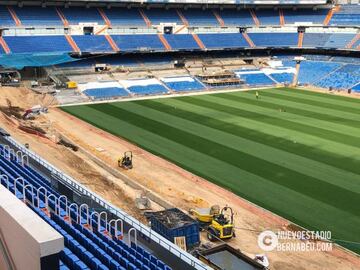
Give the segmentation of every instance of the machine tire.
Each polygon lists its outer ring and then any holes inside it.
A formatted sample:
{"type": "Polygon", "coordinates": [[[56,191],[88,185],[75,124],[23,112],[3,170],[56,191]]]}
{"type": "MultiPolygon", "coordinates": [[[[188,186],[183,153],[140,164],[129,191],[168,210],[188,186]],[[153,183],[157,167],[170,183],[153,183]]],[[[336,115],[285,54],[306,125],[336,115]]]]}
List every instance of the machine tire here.
{"type": "Polygon", "coordinates": [[[213,242],[217,240],[215,236],[216,234],[216,233],[212,228],[208,228],[207,237],[210,242],[213,242]]]}

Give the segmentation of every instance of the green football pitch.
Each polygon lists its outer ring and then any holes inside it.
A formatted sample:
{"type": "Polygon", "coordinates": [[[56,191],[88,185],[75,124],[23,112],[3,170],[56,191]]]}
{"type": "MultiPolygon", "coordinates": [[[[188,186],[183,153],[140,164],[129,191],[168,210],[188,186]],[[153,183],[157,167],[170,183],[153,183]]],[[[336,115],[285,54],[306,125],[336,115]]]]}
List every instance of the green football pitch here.
{"type": "Polygon", "coordinates": [[[355,99],[307,91],[281,88],[259,91],[260,97],[256,100],[254,91],[225,93],[194,96],[64,107],[63,110],[100,128],[134,143],[155,154],[163,157],[194,173],[215,183],[256,204],[311,230],[330,230],[338,243],[359,253],[360,245],[354,242],[360,242],[360,99],[355,99]]]}

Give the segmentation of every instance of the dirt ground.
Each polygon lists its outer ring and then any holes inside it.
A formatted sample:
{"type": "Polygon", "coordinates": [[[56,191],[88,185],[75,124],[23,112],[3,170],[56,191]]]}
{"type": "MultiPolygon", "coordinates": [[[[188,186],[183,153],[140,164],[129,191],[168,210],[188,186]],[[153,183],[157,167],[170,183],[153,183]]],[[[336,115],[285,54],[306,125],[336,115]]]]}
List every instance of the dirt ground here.
{"type": "MultiPolygon", "coordinates": [[[[292,227],[288,221],[256,206],[246,201],[232,193],[186,171],[123,140],[96,128],[55,108],[50,108],[48,114],[41,116],[41,120],[50,123],[47,129],[51,139],[43,138],[23,132],[17,128],[17,121],[7,117],[0,113],[0,125],[10,132],[15,139],[22,143],[29,143],[31,149],[47,160],[111,202],[145,223],[144,215],[135,207],[134,199],[140,195],[141,190],[135,190],[89,160],[87,156],[70,150],[55,143],[56,134],[64,134],[74,142],[116,169],[120,170],[117,166],[117,160],[124,151],[132,150],[134,154],[134,169],[129,171],[121,171],[128,176],[173,205],[186,211],[194,207],[208,207],[215,204],[231,206],[235,210],[236,237],[227,242],[229,244],[251,256],[255,254],[266,254],[270,261],[270,269],[360,269],[360,258],[335,246],[331,252],[264,252],[257,246],[257,239],[259,232],[266,230],[284,230],[292,227]]],[[[0,88],[0,105],[6,105],[6,98],[10,99],[12,104],[24,108],[30,107],[42,103],[43,97],[30,93],[27,89],[0,88]]],[[[156,204],[154,209],[160,209],[156,204]]]]}

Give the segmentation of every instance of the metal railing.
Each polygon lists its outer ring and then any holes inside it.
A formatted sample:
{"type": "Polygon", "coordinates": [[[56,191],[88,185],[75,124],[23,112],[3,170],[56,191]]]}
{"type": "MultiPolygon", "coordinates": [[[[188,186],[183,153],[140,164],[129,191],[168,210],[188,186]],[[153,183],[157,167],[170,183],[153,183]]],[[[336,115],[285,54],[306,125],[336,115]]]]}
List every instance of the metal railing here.
{"type": "Polygon", "coordinates": [[[138,232],[151,239],[153,242],[158,244],[186,263],[198,270],[212,270],[212,268],[208,266],[190,254],[183,250],[173,243],[166,239],[150,228],[120,209],[108,202],[100,196],[94,193],[79,183],[74,179],[53,166],[35,153],[26,148],[10,137],[6,137],[5,139],[16,148],[24,153],[30,158],[48,170],[53,175],[57,177],[59,181],[67,184],[81,193],[89,197],[109,212],[121,219],[132,227],[138,232]]]}

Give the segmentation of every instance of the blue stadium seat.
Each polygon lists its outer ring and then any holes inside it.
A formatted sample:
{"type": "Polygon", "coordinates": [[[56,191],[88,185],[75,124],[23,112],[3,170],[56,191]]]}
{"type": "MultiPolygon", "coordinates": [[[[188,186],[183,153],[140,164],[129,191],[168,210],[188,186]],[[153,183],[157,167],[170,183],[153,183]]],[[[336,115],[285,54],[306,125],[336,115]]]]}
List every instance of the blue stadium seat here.
{"type": "Polygon", "coordinates": [[[257,47],[280,47],[297,46],[298,42],[298,34],[296,33],[248,33],[249,36],[253,42],[257,47]]]}
{"type": "Polygon", "coordinates": [[[215,49],[218,48],[234,48],[249,47],[249,45],[243,36],[239,33],[226,33],[222,34],[198,34],[198,36],[205,46],[207,48],[215,49]]]}
{"type": "Polygon", "coordinates": [[[114,41],[120,49],[122,51],[136,51],[143,50],[141,51],[148,50],[150,51],[155,50],[164,50],[164,46],[157,35],[149,34],[140,34],[136,35],[112,35],[112,37],[114,41]]]}
{"type": "Polygon", "coordinates": [[[15,22],[12,17],[6,6],[0,6],[0,26],[2,27],[11,26],[15,26],[15,22]]]}
{"type": "MultiPolygon", "coordinates": [[[[52,212],[50,217],[46,214],[41,209],[30,206],[34,211],[64,237],[65,248],[60,252],[60,261],[59,265],[61,270],[85,270],[89,269],[104,270],[126,270],[131,269],[135,270],[142,269],[148,269],[151,263],[142,255],[146,252],[139,246],[134,245],[130,246],[126,245],[123,241],[116,239],[112,239],[97,231],[90,230],[75,222],[76,216],[73,208],[70,210],[72,222],[70,225],[69,220],[64,220],[64,215],[58,215],[52,212]],[[142,250],[141,254],[138,250],[142,250]]],[[[30,184],[37,188],[43,186],[57,197],[60,195],[50,186],[50,182],[36,170],[26,165],[22,166],[16,159],[15,155],[11,154],[9,159],[6,151],[0,144],[0,174],[7,175],[10,183],[9,187],[11,192],[14,192],[14,179],[20,176],[25,178],[25,183],[17,182],[17,189],[21,190],[22,186],[30,184]]],[[[154,256],[149,255],[156,266],[158,270],[171,269],[154,256]]],[[[26,189],[26,197],[30,202],[34,196],[30,191],[30,189],[26,189]]],[[[51,209],[55,209],[54,199],[50,197],[49,202],[51,209]]],[[[40,191],[40,198],[35,198],[35,206],[37,200],[44,200],[44,194],[40,191]]],[[[61,201],[60,206],[63,213],[66,206],[65,202],[61,201]]],[[[1,177],[1,184],[6,186],[6,181],[1,177]]],[[[93,224],[96,228],[97,220],[93,216],[93,224]]]]}
{"type": "Polygon", "coordinates": [[[232,26],[230,25],[239,26],[251,26],[255,24],[253,19],[248,9],[242,10],[229,9],[225,9],[220,11],[219,10],[219,14],[223,20],[226,26],[232,26]]]}
{"type": "Polygon", "coordinates": [[[200,9],[188,9],[186,10],[181,10],[182,13],[187,20],[190,25],[205,26],[217,26],[220,24],[219,23],[216,18],[212,11],[213,10],[205,9],[206,10],[200,9]]]}
{"type": "Polygon", "coordinates": [[[94,88],[83,91],[84,94],[95,99],[106,99],[120,97],[128,96],[129,95],[128,92],[125,91],[125,89],[118,87],[104,87],[102,88],[94,88]]]}
{"type": "Polygon", "coordinates": [[[279,25],[280,23],[280,19],[279,12],[278,10],[268,9],[261,9],[255,11],[257,17],[260,23],[260,25],[279,25]]]}
{"type": "Polygon", "coordinates": [[[145,22],[141,15],[140,14],[138,9],[136,8],[126,9],[128,8],[116,8],[115,7],[108,9],[104,9],[104,11],[110,21],[111,21],[112,25],[117,25],[136,26],[146,26],[145,22]]]}
{"type": "Polygon", "coordinates": [[[285,24],[292,24],[306,22],[304,23],[322,24],[325,19],[327,14],[328,14],[329,9],[320,9],[316,10],[310,9],[299,9],[295,10],[289,9],[283,9],[285,24]]]}
{"type": "Polygon", "coordinates": [[[113,52],[113,50],[109,43],[103,35],[73,35],[72,37],[75,42],[78,46],[81,52],[100,53],[113,52]]]}
{"type": "Polygon", "coordinates": [[[151,22],[153,24],[157,25],[161,23],[171,23],[182,24],[182,22],[180,18],[175,9],[170,9],[166,10],[159,8],[149,8],[151,9],[147,9],[144,11],[146,15],[151,22]]]}
{"type": "Polygon", "coordinates": [[[69,8],[61,8],[61,10],[65,17],[69,23],[69,24],[90,23],[97,23],[100,25],[105,25],[105,21],[104,20],[97,9],[95,8],[72,7],[71,7],[69,8]]]}
{"type": "Polygon", "coordinates": [[[194,39],[192,35],[188,34],[173,34],[169,35],[164,35],[164,36],[168,42],[172,49],[184,50],[187,49],[200,49],[198,45],[194,39]]]}
{"type": "Polygon", "coordinates": [[[62,26],[63,24],[59,16],[56,11],[54,7],[49,7],[45,8],[39,7],[23,6],[25,7],[12,7],[23,25],[28,26],[62,26]]]}
{"type": "Polygon", "coordinates": [[[4,39],[8,45],[12,53],[43,53],[64,52],[72,52],[72,49],[65,37],[66,36],[60,35],[62,36],[5,36],[4,39]]]}

